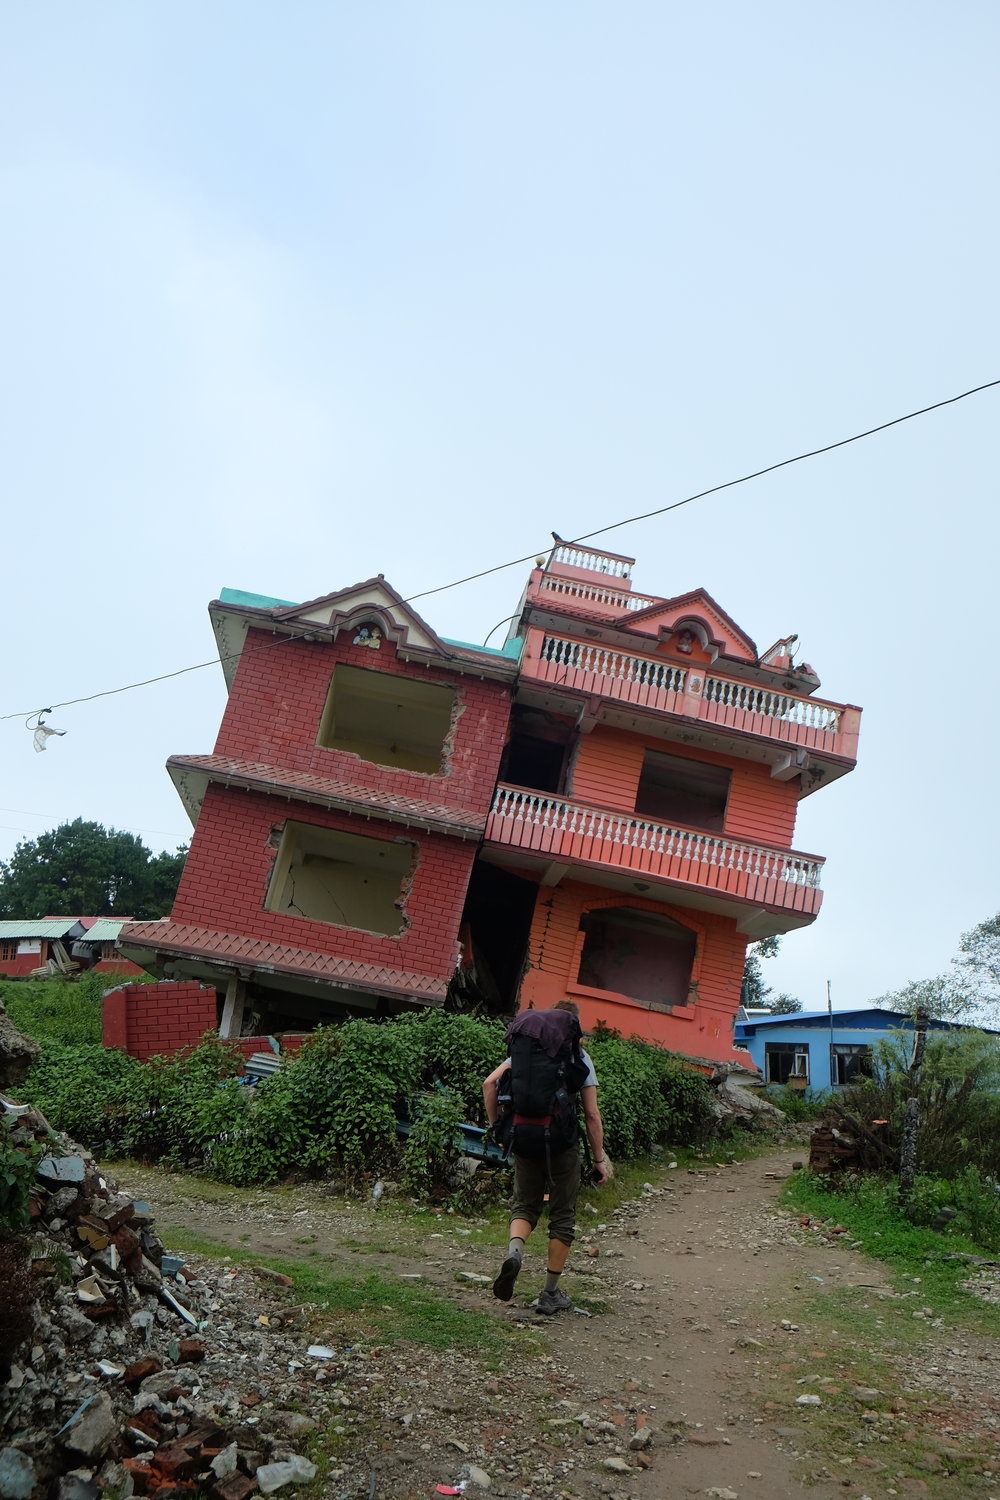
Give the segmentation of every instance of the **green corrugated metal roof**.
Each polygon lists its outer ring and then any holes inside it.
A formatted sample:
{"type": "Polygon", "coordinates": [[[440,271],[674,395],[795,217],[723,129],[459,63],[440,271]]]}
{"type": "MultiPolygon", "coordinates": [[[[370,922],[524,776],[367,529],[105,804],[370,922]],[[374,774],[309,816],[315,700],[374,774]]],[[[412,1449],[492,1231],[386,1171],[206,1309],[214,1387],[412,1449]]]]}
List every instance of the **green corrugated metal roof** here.
{"type": "Polygon", "coordinates": [[[269,608],[290,606],[300,601],[290,601],[241,590],[223,587],[219,595],[219,602],[262,608],[269,608]]]}
{"type": "Polygon", "coordinates": [[[0,939],[45,938],[59,939],[65,936],[80,923],[78,918],[60,918],[58,919],[6,920],[0,921],[0,939]]]}
{"type": "Polygon", "coordinates": [[[87,930],[78,941],[91,942],[109,942],[117,940],[122,926],[125,925],[126,919],[113,918],[98,918],[87,930]]]}
{"type": "Polygon", "coordinates": [[[496,648],[449,638],[441,637],[442,642],[446,645],[456,646],[475,651],[487,655],[495,655],[517,660],[523,643],[522,638],[518,637],[512,638],[501,648],[496,648]]]}

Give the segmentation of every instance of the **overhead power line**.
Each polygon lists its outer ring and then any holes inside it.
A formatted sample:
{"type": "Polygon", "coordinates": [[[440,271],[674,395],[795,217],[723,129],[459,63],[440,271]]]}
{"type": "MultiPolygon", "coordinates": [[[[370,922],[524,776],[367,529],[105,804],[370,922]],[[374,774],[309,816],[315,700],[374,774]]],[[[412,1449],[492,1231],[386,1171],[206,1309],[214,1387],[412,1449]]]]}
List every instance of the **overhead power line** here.
{"type": "MultiPolygon", "coordinates": [[[[669,504],[619,520],[563,542],[567,546],[575,546],[623,527],[666,514],[696,501],[752,481],[779,470],[855,443],[1000,385],[999,377],[849,436],[787,458],[735,478],[701,490],[669,504]]],[[[47,712],[127,692],[236,659],[305,638],[310,632],[302,632],[243,651],[213,658],[133,683],[72,699],[54,703],[46,710],[37,709],[0,715],[0,722],[16,718],[25,719],[41,711],[47,712]]],[[[450,590],[534,560],[540,551],[551,552],[551,541],[524,555],[410,596],[404,602],[409,603],[450,590]]]]}

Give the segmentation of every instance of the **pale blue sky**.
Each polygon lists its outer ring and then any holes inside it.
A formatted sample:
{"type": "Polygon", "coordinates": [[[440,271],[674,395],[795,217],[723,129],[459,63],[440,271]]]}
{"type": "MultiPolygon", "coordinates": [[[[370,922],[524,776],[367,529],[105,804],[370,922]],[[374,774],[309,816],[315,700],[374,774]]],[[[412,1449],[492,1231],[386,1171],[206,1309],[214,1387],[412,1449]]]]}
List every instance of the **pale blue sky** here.
{"type": "MultiPolygon", "coordinates": [[[[225,585],[303,600],[380,571],[408,594],[604,524],[998,376],[996,7],[984,4],[593,4],[225,4],[15,6],[0,6],[2,373],[0,448],[8,618],[2,713],[119,685],[213,655],[205,604],[225,585]]],[[[770,977],[810,1005],[861,1000],[945,964],[961,931],[999,908],[997,809],[991,774],[1000,725],[992,659],[999,394],[989,393],[858,446],[612,535],[607,545],[637,554],[636,587],[667,594],[704,584],[760,645],[796,630],[828,696],[866,706],[860,770],[802,805],[796,847],[828,856],[825,909],[814,929],[789,937],[770,977]]],[[[76,814],[139,831],[155,849],[186,836],[186,822],[162,766],[168,753],[210,750],[224,699],[220,668],[56,714],[69,735],[38,757],[19,722],[0,723],[0,852],[76,814]]],[[[422,602],[441,633],[478,640],[517,603],[523,568],[422,602]]]]}

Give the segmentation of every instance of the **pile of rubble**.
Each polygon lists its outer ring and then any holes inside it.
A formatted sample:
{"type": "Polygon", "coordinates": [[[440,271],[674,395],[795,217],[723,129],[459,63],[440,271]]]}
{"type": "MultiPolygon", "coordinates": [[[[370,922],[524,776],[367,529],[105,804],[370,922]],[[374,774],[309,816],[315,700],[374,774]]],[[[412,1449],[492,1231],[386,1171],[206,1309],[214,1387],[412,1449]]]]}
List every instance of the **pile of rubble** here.
{"type": "Polygon", "coordinates": [[[49,1493],[58,1500],[97,1500],[104,1491],[116,1497],[207,1495],[216,1500],[236,1500],[314,1478],[317,1467],[298,1451],[304,1437],[350,1404],[338,1389],[333,1349],[306,1350],[301,1308],[288,1307],[290,1280],[272,1271],[205,1262],[201,1271],[168,1254],[153,1230],[149,1206],[117,1191],[85,1150],[53,1131],[39,1112],[0,1096],[0,1128],[7,1146],[38,1155],[26,1240],[34,1301],[30,1335],[14,1352],[0,1396],[0,1500],[32,1500],[49,1493]],[[307,1388],[311,1417],[281,1407],[301,1403],[307,1388]]]}

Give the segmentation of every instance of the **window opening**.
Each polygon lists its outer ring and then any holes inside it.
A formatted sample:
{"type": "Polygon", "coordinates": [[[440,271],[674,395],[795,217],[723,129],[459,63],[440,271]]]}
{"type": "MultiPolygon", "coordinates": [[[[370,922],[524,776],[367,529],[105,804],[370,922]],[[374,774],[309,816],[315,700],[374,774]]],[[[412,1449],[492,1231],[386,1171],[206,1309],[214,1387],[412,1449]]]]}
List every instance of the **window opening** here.
{"type": "Polygon", "coordinates": [[[855,1083],[859,1078],[872,1076],[871,1048],[866,1045],[840,1044],[832,1044],[830,1049],[831,1057],[831,1085],[836,1086],[845,1086],[855,1083]]]}
{"type": "Polygon", "coordinates": [[[6,940],[0,940],[0,961],[11,961],[17,958],[18,954],[18,944],[17,940],[6,940]]]}
{"type": "Polygon", "coordinates": [[[371,763],[432,774],[441,773],[445,742],[450,731],[455,695],[453,687],[340,663],[334,669],[320,725],[318,745],[348,751],[371,763]]]}
{"type": "Polygon", "coordinates": [[[512,713],[510,737],[504,752],[498,779],[520,787],[557,794],[563,792],[567,754],[573,735],[573,725],[562,718],[545,712],[516,705],[512,713]]]}
{"type": "Polygon", "coordinates": [[[380,840],[299,823],[285,824],[265,903],[266,908],[318,921],[394,936],[404,930],[403,889],[413,865],[413,844],[380,840]]]}
{"type": "Polygon", "coordinates": [[[809,1081],[809,1045],[800,1043],[765,1043],[765,1079],[768,1084],[802,1086],[806,1086],[809,1081]]]}
{"type": "Polygon", "coordinates": [[[638,785],[635,809],[639,814],[717,832],[723,831],[731,774],[726,768],[649,749],[645,755],[638,785]]]}
{"type": "Polygon", "coordinates": [[[578,972],[578,983],[584,986],[622,994],[633,999],[665,1008],[688,1004],[691,975],[697,944],[696,933],[663,914],[625,907],[618,907],[589,912],[580,924],[586,934],[578,972]]]}

